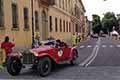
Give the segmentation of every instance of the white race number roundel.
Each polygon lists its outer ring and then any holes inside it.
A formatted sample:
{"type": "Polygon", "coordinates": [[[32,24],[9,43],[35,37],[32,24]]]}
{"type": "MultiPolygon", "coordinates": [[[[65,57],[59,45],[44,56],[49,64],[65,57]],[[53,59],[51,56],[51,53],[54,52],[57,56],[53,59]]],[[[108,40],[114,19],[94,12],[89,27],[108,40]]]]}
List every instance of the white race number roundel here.
{"type": "Polygon", "coordinates": [[[61,50],[58,51],[58,56],[61,57],[62,57],[63,53],[63,51],[61,50]]]}

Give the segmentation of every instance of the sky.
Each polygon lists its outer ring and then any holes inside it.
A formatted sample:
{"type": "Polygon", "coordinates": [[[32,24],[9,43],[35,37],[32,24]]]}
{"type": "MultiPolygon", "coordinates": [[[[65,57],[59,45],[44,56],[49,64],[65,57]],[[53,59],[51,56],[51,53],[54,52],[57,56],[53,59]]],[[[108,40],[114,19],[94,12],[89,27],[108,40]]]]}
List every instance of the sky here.
{"type": "Polygon", "coordinates": [[[82,1],[84,5],[86,10],[86,14],[84,15],[88,16],[88,19],[91,20],[92,20],[92,14],[97,14],[102,17],[103,17],[103,14],[107,12],[114,12],[116,14],[120,14],[120,0],[105,0],[107,1],[101,0],[82,0],[82,1]]]}

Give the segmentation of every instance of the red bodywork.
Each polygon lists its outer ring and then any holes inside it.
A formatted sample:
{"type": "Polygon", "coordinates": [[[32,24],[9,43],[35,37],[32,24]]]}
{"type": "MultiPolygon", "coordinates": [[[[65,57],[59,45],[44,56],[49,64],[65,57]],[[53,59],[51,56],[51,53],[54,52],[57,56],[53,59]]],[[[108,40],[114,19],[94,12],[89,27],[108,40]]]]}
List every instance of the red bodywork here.
{"type": "Polygon", "coordinates": [[[72,59],[73,51],[74,50],[76,50],[77,51],[75,47],[73,48],[68,47],[66,48],[62,47],[64,48],[57,48],[49,46],[40,46],[40,47],[32,49],[30,49],[31,54],[32,53],[37,57],[41,58],[42,57],[46,57],[47,56],[48,57],[57,63],[57,64],[61,62],[71,60],[72,59]]]}
{"type": "Polygon", "coordinates": [[[22,58],[22,54],[19,52],[13,52],[9,54],[6,56],[11,57],[15,57],[21,59],[22,58]]]}
{"type": "Polygon", "coordinates": [[[3,42],[1,43],[1,47],[3,50],[4,48],[7,55],[11,53],[12,53],[12,49],[15,45],[15,43],[9,42],[3,42]]]}

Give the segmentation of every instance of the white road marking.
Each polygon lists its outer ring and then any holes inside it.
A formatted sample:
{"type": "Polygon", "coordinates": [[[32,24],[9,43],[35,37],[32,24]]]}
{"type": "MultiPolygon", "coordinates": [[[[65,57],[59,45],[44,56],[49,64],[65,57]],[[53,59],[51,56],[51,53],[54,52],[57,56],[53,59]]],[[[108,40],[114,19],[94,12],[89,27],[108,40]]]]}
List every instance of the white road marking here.
{"type": "Polygon", "coordinates": [[[113,46],[114,45],[110,45],[111,49],[113,46]]]}
{"type": "Polygon", "coordinates": [[[91,48],[93,46],[89,45],[88,44],[87,48],[91,48]]]}
{"type": "Polygon", "coordinates": [[[96,49],[99,48],[99,44],[100,44],[101,39],[100,37],[96,43],[96,46],[94,47],[92,52],[90,56],[84,61],[80,64],[78,65],[81,66],[85,66],[83,65],[87,66],[94,60],[93,56],[94,58],[94,54],[96,58],[97,55],[96,56],[95,53],[97,54],[98,53],[98,51],[96,52],[96,49]]]}
{"type": "Polygon", "coordinates": [[[101,42],[101,38],[100,37],[97,43],[97,44],[93,50],[92,54],[93,54],[92,58],[91,58],[85,66],[86,66],[86,67],[92,63],[97,56],[100,46],[99,46],[101,42]]]}
{"type": "Polygon", "coordinates": [[[120,45],[117,45],[117,47],[120,47],[120,45]]]}
{"type": "Polygon", "coordinates": [[[98,45],[95,46],[98,47],[98,45]]]}
{"type": "Polygon", "coordinates": [[[86,65],[86,67],[92,63],[95,59],[97,57],[98,53],[100,47],[96,47],[95,52],[94,50],[95,55],[93,57],[86,65]]]}
{"type": "Polygon", "coordinates": [[[108,47],[106,45],[102,45],[103,48],[108,47]]]}
{"type": "Polygon", "coordinates": [[[80,46],[80,48],[84,48],[86,46],[80,46]]]}

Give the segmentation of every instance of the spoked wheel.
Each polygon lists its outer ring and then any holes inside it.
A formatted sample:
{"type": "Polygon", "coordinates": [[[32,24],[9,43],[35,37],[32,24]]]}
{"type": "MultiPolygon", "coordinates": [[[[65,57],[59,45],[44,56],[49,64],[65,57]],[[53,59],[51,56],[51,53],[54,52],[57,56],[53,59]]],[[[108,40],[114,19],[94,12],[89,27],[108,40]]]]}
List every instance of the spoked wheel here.
{"type": "Polygon", "coordinates": [[[49,75],[49,74],[51,71],[51,60],[47,57],[45,57],[39,60],[38,69],[37,67],[38,71],[42,77],[44,77],[48,75],[49,75]]]}
{"type": "Polygon", "coordinates": [[[73,52],[72,60],[70,61],[71,65],[76,65],[77,64],[78,54],[78,53],[75,49],[73,52]]]}
{"type": "Polygon", "coordinates": [[[7,70],[10,75],[15,76],[19,74],[22,68],[22,64],[20,60],[21,59],[13,58],[9,58],[7,61],[7,70]]]}

